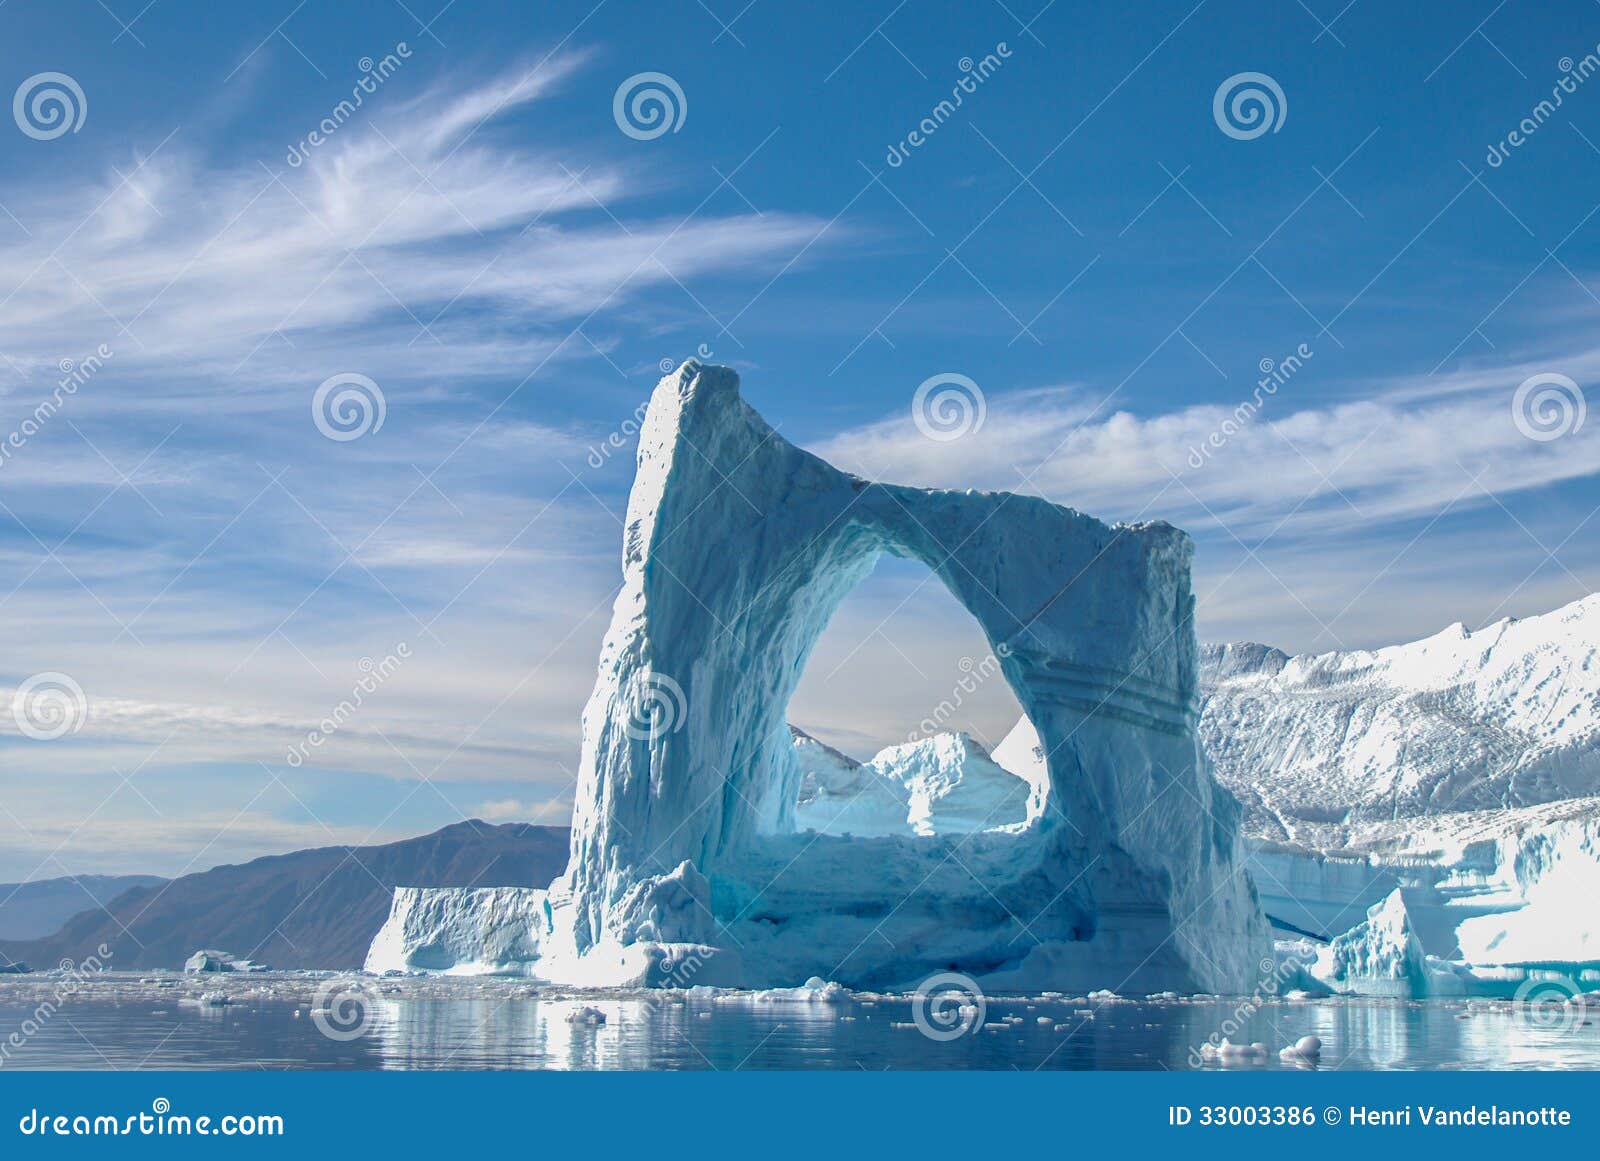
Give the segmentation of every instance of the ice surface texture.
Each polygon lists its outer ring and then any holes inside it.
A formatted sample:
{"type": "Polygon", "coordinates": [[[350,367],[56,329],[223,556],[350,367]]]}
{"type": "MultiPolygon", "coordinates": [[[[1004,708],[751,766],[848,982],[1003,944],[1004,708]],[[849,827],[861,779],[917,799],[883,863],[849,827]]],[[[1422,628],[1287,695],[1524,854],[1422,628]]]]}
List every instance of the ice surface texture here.
{"type": "Polygon", "coordinates": [[[959,970],[999,986],[1247,991],[1271,945],[1242,861],[1236,802],[1214,783],[1196,739],[1196,672],[1189,538],[1165,523],[1112,526],[1035,497],[894,487],[853,477],[786,442],[741,399],[733,370],[689,362],[657,385],[643,426],[624,539],[624,577],[586,711],[570,866],[551,887],[549,928],[539,934],[536,975],[570,984],[673,983],[691,961],[697,983],[782,987],[816,976],[856,986],[913,986],[934,971],[959,970]],[[1022,827],[949,836],[861,838],[796,832],[801,777],[785,712],[810,652],[837,606],[885,552],[923,562],[978,621],[1047,753],[1048,783],[1036,814],[1022,827]]]}

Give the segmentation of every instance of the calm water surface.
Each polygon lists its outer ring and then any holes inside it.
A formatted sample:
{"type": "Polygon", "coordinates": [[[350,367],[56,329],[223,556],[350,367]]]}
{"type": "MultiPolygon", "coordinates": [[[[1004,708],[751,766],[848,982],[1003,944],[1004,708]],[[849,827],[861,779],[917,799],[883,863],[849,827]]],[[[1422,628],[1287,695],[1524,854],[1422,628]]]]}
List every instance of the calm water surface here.
{"type": "MultiPolygon", "coordinates": [[[[861,996],[830,1004],[744,993],[617,993],[579,998],[508,980],[403,980],[287,975],[240,977],[98,977],[72,990],[60,977],[38,975],[0,980],[0,1067],[17,1069],[248,1068],[341,1069],[1188,1069],[1199,1044],[1230,1029],[1233,1041],[1264,1041],[1274,1051],[1310,1033],[1325,1044],[1321,1067],[1351,1069],[1535,1069],[1600,1067],[1600,1013],[1482,1001],[1274,1001],[1260,1007],[1228,999],[1087,1000],[1081,997],[989,997],[982,1025],[948,1041],[933,1041],[917,1028],[911,997],[861,996]],[[587,1007],[605,1014],[605,1023],[569,1019],[587,1007]]],[[[1252,1067],[1283,1067],[1276,1059],[1252,1067]]]]}

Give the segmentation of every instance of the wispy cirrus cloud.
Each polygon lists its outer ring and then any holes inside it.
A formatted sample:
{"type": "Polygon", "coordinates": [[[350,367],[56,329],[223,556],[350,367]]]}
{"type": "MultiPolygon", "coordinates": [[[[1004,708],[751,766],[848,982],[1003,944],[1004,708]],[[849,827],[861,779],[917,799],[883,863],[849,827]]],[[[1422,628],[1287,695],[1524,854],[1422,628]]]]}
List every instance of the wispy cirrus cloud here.
{"type": "Polygon", "coordinates": [[[1144,416],[1100,406],[1101,394],[1087,387],[1058,387],[990,394],[984,425],[954,441],[932,441],[919,431],[909,412],[839,433],[813,446],[818,453],[874,478],[918,484],[1029,491],[1110,519],[1164,518],[1197,532],[1229,532],[1247,540],[1270,535],[1287,540],[1352,530],[1378,535],[1386,524],[1432,515],[1451,503],[1470,508],[1505,496],[1600,473],[1600,426],[1589,422],[1558,438],[1537,442],[1520,429],[1511,410],[1516,389],[1527,377],[1556,368],[1584,383],[1600,380],[1600,348],[1577,348],[1545,356],[1366,385],[1347,402],[1306,403],[1294,377],[1264,393],[1245,387],[1238,403],[1199,404],[1144,416]]]}
{"type": "Polygon", "coordinates": [[[644,173],[575,150],[507,143],[496,127],[556,90],[583,62],[577,55],[469,84],[445,82],[404,101],[385,90],[293,169],[278,160],[211,160],[178,131],[133,157],[106,158],[103,176],[72,188],[11,177],[4,200],[29,232],[0,233],[0,343],[13,377],[50,379],[60,358],[78,358],[102,340],[116,352],[119,375],[138,369],[203,381],[213,400],[220,380],[243,394],[285,379],[302,385],[305,365],[321,355],[364,366],[369,373],[416,376],[446,371],[453,380],[523,369],[550,357],[584,317],[618,309],[654,287],[704,276],[773,268],[816,235],[821,223],[801,214],[696,214],[684,219],[628,218],[627,203],[658,184],[644,173]]]}
{"type": "Polygon", "coordinates": [[[763,284],[804,250],[816,258],[844,229],[811,216],[714,200],[716,173],[680,192],[648,151],[619,135],[568,133],[532,115],[585,66],[581,52],[493,75],[394,78],[293,167],[281,146],[313,125],[252,126],[250,139],[203,124],[99,155],[69,179],[18,169],[0,176],[0,201],[17,218],[0,220],[0,439],[30,418],[72,361],[105,346],[104,363],[0,461],[0,614],[30,630],[0,675],[7,692],[37,672],[66,672],[86,691],[87,715],[77,732],[50,744],[17,737],[0,720],[0,848],[70,852],[73,866],[182,865],[199,848],[207,861],[327,839],[320,819],[367,818],[393,838],[469,812],[472,805],[559,801],[577,750],[578,722],[614,585],[626,452],[594,471],[584,459],[637,406],[655,377],[609,364],[625,334],[650,335],[671,316],[703,318],[700,295],[763,284]],[[322,438],[309,410],[319,382],[342,371],[371,376],[388,399],[383,429],[350,444],[322,438]],[[406,641],[413,657],[296,771],[293,796],[267,778],[291,779],[285,755],[351,694],[361,659],[383,657],[406,641]]]}

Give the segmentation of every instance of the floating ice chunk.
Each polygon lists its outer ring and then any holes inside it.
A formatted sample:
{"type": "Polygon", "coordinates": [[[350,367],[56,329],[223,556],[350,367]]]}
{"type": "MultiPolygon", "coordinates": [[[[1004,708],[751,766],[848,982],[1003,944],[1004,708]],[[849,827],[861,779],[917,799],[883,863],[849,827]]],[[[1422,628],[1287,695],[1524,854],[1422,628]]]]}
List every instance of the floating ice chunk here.
{"type": "Polygon", "coordinates": [[[185,963],[184,968],[185,973],[220,973],[233,972],[252,973],[263,972],[271,970],[264,965],[245,959],[236,957],[226,952],[209,949],[202,949],[192,954],[185,963]]]}
{"type": "Polygon", "coordinates": [[[1264,1042],[1244,1043],[1234,1043],[1225,1037],[1219,1044],[1204,1043],[1201,1048],[1202,1058],[1215,1060],[1227,1067],[1263,1063],[1271,1057],[1270,1049],[1264,1042]]]}
{"type": "Polygon", "coordinates": [[[1322,1048],[1322,1041],[1315,1034],[1302,1037],[1293,1044],[1282,1049],[1279,1054],[1280,1059],[1295,1061],[1306,1060],[1315,1060],[1320,1057],[1322,1048]]]}

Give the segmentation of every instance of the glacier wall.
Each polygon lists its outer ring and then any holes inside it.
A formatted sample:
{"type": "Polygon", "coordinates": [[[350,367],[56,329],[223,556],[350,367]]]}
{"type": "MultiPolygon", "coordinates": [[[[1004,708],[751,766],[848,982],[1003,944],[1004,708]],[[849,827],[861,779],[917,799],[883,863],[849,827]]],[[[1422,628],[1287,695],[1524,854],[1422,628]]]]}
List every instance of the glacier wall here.
{"type": "Polygon", "coordinates": [[[537,970],[545,979],[582,984],[654,982],[690,948],[706,973],[695,981],[784,986],[817,975],[858,986],[912,986],[933,971],[956,968],[998,985],[1228,992],[1248,990],[1270,945],[1238,842],[1238,804],[1214,783],[1196,737],[1196,656],[1188,537],[1163,522],[1113,526],[1031,496],[902,488],[855,478],[786,442],[741,399],[733,370],[689,362],[657,385],[642,430],[624,537],[624,577],[585,712],[570,867],[551,887],[537,970]],[[1025,827],[948,836],[859,838],[796,833],[801,780],[785,712],[811,650],[839,602],[885,552],[923,562],[978,621],[1042,743],[1047,782],[1025,827]]]}

